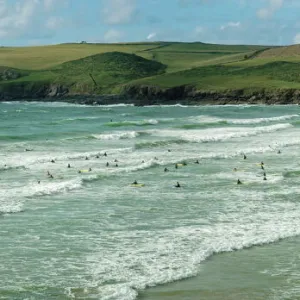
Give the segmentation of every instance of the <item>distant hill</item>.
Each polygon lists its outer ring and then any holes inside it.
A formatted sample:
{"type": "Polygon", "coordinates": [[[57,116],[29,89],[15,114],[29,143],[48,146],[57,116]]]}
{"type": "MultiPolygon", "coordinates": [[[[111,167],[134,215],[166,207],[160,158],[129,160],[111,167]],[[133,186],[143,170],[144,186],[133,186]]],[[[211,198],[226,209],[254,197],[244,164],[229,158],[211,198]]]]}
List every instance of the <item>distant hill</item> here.
{"type": "Polygon", "coordinates": [[[300,45],[292,45],[290,46],[282,47],[278,47],[267,50],[261,53],[260,53],[258,57],[263,58],[287,58],[300,56],[300,45]]]}
{"type": "Polygon", "coordinates": [[[246,45],[228,45],[208,44],[199,42],[191,43],[169,42],[149,43],[91,44],[66,44],[37,47],[0,47],[0,77],[0,99],[38,97],[69,95],[96,95],[117,94],[127,91],[138,93],[140,97],[153,97],[149,95],[154,91],[154,96],[159,97],[164,94],[165,89],[174,89],[166,97],[184,97],[185,93],[175,94],[179,91],[185,90],[184,85],[189,90],[206,93],[214,92],[243,91],[250,94],[256,91],[295,89],[300,89],[300,45],[281,47],[246,45]]]}

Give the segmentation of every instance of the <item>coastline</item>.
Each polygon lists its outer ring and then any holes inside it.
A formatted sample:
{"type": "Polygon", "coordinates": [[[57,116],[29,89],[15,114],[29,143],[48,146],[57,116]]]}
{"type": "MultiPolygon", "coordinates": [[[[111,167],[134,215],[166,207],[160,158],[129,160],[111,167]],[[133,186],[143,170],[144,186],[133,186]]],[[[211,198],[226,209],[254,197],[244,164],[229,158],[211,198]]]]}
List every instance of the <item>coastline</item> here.
{"type": "Polygon", "coordinates": [[[250,90],[244,89],[217,91],[210,91],[198,90],[192,86],[178,86],[164,89],[156,86],[140,85],[132,85],[124,86],[119,94],[96,94],[90,93],[74,94],[70,92],[68,86],[50,84],[36,85],[33,84],[29,87],[25,85],[12,85],[8,90],[0,89],[0,102],[7,101],[46,101],[48,102],[59,101],[80,104],[90,105],[131,104],[138,106],[153,105],[173,105],[177,104],[188,105],[219,105],[258,104],[275,105],[300,104],[300,90],[296,89],[258,89],[250,90]]]}

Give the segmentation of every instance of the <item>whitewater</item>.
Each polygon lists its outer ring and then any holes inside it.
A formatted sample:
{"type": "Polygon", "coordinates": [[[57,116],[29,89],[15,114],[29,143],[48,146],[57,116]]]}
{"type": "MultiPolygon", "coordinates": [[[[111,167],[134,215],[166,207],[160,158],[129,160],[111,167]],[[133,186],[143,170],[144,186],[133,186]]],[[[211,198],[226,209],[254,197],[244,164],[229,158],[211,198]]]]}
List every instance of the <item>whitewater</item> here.
{"type": "Polygon", "coordinates": [[[198,292],[185,299],[249,299],[255,300],[266,299],[297,299],[300,277],[298,259],[287,250],[297,253],[300,249],[300,163],[298,159],[300,143],[300,108],[296,106],[265,106],[261,105],[219,106],[159,106],[137,107],[129,105],[85,106],[65,103],[19,102],[2,102],[0,106],[0,216],[1,230],[0,299],[103,299],[107,300],[162,299],[182,299],[186,281],[200,288],[198,292]],[[243,272],[236,279],[226,283],[226,288],[220,292],[220,283],[221,265],[224,278],[240,272],[237,261],[243,264],[243,272]],[[164,289],[171,290],[170,297],[163,296],[164,289]],[[237,286],[240,292],[235,298],[233,290],[237,286]],[[261,293],[261,282],[268,282],[261,293]],[[143,186],[131,186],[135,180],[143,186]],[[246,289],[244,285],[248,280],[252,283],[246,289]],[[236,185],[238,179],[242,181],[242,185],[236,185]],[[174,187],[178,181],[182,188],[174,187]],[[155,294],[156,288],[163,292],[155,294]],[[243,278],[245,271],[249,277],[243,278]]]}

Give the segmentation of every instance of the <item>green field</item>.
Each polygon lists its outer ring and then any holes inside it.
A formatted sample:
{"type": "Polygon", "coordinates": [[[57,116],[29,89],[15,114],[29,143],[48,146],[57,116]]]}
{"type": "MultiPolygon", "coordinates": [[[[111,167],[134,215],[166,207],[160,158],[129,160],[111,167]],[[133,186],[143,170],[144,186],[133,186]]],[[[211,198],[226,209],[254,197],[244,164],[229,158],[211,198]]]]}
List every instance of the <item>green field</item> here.
{"type": "Polygon", "coordinates": [[[92,44],[66,44],[36,47],[0,47],[0,91],[10,91],[17,87],[27,89],[45,84],[58,84],[66,86],[73,94],[105,94],[118,93],[125,85],[149,85],[163,88],[167,88],[185,85],[193,86],[199,90],[210,91],[215,91],[245,89],[300,89],[300,47],[296,45],[288,47],[255,46],[247,45],[220,45],[200,43],[157,42],[153,43],[92,44]]]}

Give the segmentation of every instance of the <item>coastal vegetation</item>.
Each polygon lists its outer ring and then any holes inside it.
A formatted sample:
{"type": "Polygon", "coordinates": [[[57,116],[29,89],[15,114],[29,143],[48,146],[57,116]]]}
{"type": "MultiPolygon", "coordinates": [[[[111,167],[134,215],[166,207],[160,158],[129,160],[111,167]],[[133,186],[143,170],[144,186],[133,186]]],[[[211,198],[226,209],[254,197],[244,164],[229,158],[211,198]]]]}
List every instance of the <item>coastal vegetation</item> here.
{"type": "MultiPolygon", "coordinates": [[[[139,87],[153,87],[147,90],[147,96],[155,88],[157,96],[157,90],[173,89],[183,86],[198,92],[209,92],[228,93],[242,90],[244,94],[252,94],[258,91],[300,89],[300,46],[279,47],[240,45],[218,45],[201,43],[158,42],[152,43],[94,44],[87,43],[58,45],[35,47],[21,47],[17,48],[5,47],[0,48],[0,93],[2,99],[52,97],[56,97],[80,95],[100,95],[123,94],[130,89],[144,98],[146,94],[138,92],[139,87]]],[[[177,98],[185,95],[180,92],[177,98]]],[[[172,93],[171,97],[176,98],[176,94],[172,93]]],[[[136,96],[131,93],[131,97],[136,96]]]]}

